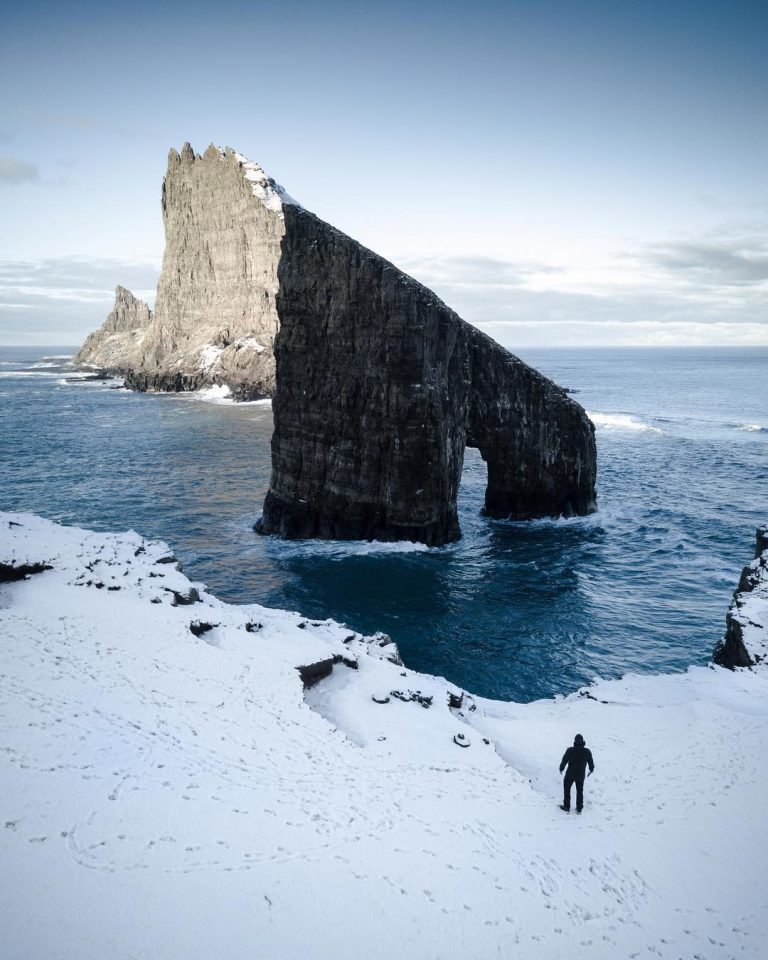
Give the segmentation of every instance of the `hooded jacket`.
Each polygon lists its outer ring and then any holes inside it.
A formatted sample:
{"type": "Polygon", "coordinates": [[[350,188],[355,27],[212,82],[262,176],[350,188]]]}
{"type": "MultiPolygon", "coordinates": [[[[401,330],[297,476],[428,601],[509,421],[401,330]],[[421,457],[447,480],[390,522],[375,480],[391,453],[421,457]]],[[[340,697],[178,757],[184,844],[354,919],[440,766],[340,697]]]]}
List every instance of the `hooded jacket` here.
{"type": "Polygon", "coordinates": [[[568,748],[562,758],[559,769],[561,774],[566,767],[568,768],[566,776],[574,780],[584,780],[587,766],[589,766],[590,774],[594,769],[594,763],[591,751],[586,746],[583,738],[577,736],[573,746],[568,748]]]}

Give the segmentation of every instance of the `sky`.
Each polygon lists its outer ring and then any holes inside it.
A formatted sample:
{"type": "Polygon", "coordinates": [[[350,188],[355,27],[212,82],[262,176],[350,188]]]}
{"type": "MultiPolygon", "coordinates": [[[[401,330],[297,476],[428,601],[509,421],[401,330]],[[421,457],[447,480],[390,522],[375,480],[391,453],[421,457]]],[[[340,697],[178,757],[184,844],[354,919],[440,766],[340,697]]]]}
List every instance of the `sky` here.
{"type": "Polygon", "coordinates": [[[152,303],[163,251],[160,193],[169,147],[229,145],[260,164],[301,203],[431,287],[461,315],[509,347],[566,346],[768,345],[768,3],[748,0],[635,0],[548,2],[367,2],[287,0],[275,4],[234,0],[114,4],[25,0],[0,11],[0,343],[77,344],[106,317],[118,282],[152,303]]]}

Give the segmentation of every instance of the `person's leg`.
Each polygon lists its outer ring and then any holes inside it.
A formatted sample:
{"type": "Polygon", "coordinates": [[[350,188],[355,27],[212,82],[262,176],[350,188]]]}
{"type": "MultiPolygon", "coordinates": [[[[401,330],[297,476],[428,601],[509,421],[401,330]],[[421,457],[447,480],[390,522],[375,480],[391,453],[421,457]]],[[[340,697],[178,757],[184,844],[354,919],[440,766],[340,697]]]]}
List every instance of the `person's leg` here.
{"type": "Polygon", "coordinates": [[[566,810],[570,808],[570,800],[571,788],[573,783],[573,779],[567,772],[564,779],[564,795],[563,806],[566,810]]]}
{"type": "Polygon", "coordinates": [[[583,795],[584,779],[583,778],[576,780],[576,808],[579,813],[583,809],[583,795]]]}

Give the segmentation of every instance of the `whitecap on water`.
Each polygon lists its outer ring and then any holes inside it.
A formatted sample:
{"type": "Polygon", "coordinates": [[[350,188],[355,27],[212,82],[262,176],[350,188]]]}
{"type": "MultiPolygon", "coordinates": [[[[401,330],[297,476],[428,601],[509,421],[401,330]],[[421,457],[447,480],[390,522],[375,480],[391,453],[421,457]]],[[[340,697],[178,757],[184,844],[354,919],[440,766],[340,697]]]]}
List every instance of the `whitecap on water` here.
{"type": "Polygon", "coordinates": [[[202,390],[193,392],[190,396],[197,399],[213,403],[223,403],[221,402],[231,403],[231,391],[229,387],[225,385],[214,385],[202,390]]]}
{"type": "Polygon", "coordinates": [[[587,411],[587,415],[598,428],[608,430],[662,433],[661,429],[646,423],[632,415],[621,413],[604,413],[587,411]]]}
{"type": "Polygon", "coordinates": [[[739,424],[736,428],[743,431],[754,432],[768,432],[768,428],[765,427],[759,424],[739,424]]]}
{"type": "Polygon", "coordinates": [[[408,541],[385,542],[381,541],[344,541],[314,540],[286,541],[271,537],[270,544],[283,558],[318,557],[329,560],[342,560],[352,557],[359,557],[373,555],[419,553],[438,550],[443,551],[452,547],[430,547],[423,543],[408,541]]]}
{"type": "Polygon", "coordinates": [[[187,399],[194,400],[223,405],[246,406],[271,406],[271,400],[266,398],[250,401],[238,401],[233,399],[230,387],[224,384],[216,385],[196,391],[186,392],[180,395],[187,399]]]}
{"type": "Polygon", "coordinates": [[[51,378],[60,376],[60,371],[42,370],[28,370],[8,371],[0,371],[0,378],[6,379],[29,378],[51,378]]]}
{"type": "Polygon", "coordinates": [[[60,371],[53,374],[48,374],[48,376],[55,376],[60,378],[56,380],[57,385],[66,386],[77,386],[97,384],[104,384],[105,380],[98,374],[78,373],[76,377],[71,376],[62,378],[60,371]]]}

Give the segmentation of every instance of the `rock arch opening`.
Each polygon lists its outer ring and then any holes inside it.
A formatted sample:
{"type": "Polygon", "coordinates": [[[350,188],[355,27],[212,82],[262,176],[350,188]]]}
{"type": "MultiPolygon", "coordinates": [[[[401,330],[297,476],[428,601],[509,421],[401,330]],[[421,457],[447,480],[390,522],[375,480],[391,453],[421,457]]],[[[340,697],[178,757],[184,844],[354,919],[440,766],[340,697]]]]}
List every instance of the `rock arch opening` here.
{"type": "Polygon", "coordinates": [[[465,446],[464,456],[458,495],[458,512],[465,517],[470,516],[479,516],[485,513],[485,502],[488,483],[488,470],[487,465],[477,447],[465,446]]]}

